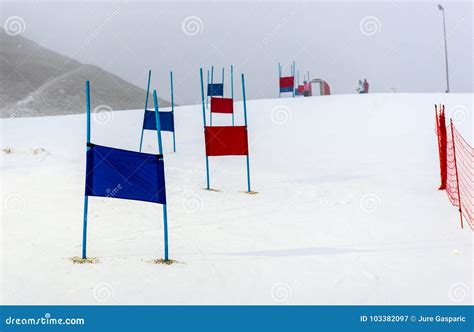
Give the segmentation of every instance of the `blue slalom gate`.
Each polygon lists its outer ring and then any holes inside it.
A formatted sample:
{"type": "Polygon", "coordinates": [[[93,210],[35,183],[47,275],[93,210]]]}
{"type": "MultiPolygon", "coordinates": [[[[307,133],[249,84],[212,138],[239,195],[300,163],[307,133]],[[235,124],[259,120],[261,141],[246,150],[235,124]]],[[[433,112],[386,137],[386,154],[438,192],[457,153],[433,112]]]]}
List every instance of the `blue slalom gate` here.
{"type": "Polygon", "coordinates": [[[152,154],[126,150],[99,145],[91,142],[90,82],[86,81],[86,120],[87,124],[86,149],[86,169],[83,223],[82,259],[87,259],[87,232],[89,197],[101,197],[142,201],[161,204],[163,208],[164,240],[164,260],[168,262],[168,237],[165,175],[160,120],[156,90],[153,91],[155,123],[157,133],[159,154],[152,154]]]}

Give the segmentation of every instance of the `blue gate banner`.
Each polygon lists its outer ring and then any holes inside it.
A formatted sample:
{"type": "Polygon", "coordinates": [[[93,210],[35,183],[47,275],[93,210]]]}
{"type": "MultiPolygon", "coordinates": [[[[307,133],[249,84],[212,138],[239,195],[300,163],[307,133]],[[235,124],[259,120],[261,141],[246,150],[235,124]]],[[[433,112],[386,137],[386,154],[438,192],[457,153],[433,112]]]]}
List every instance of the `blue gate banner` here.
{"type": "Polygon", "coordinates": [[[207,95],[210,96],[223,96],[224,94],[224,92],[223,83],[209,83],[208,86],[207,95]]]}
{"type": "Polygon", "coordinates": [[[291,92],[293,91],[293,87],[281,87],[280,90],[280,92],[291,92]]]}
{"type": "MultiPolygon", "coordinates": [[[[175,132],[174,131],[174,113],[172,112],[159,112],[160,117],[160,121],[161,131],[175,132]]],[[[153,111],[146,110],[145,113],[143,125],[143,129],[148,130],[157,130],[156,125],[156,123],[155,112],[153,111]]]]}
{"type": "Polygon", "coordinates": [[[97,145],[89,143],[88,146],[86,166],[86,182],[85,195],[90,196],[94,196],[127,199],[166,204],[164,164],[162,155],[158,155],[124,150],[97,145]]]}

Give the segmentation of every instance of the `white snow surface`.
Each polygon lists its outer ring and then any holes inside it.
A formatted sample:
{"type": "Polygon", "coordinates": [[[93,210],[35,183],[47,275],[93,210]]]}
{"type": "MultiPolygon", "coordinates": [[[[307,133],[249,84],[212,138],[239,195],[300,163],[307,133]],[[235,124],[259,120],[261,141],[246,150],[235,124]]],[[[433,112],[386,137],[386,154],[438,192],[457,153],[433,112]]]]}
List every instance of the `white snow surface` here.
{"type": "MultiPolygon", "coordinates": [[[[458,129],[472,142],[472,94],[367,94],[248,101],[248,118],[252,188],[258,195],[247,195],[245,157],[210,157],[211,187],[220,191],[206,191],[203,124],[201,105],[177,107],[175,111],[177,153],[172,153],[171,133],[163,133],[168,202],[170,257],[178,262],[169,266],[152,264],[150,260],[163,257],[162,205],[133,201],[93,197],[89,198],[88,255],[100,259],[96,264],[72,264],[70,258],[81,254],[85,159],[85,115],[8,119],[1,119],[1,154],[2,186],[1,303],[6,304],[471,304],[473,289],[473,235],[468,226],[460,228],[457,209],[451,206],[445,193],[437,190],[439,183],[439,167],[434,122],[434,103],[446,103],[448,116],[456,117],[458,129]]],[[[93,115],[92,143],[138,151],[143,110],[93,115]]],[[[157,153],[156,132],[145,132],[144,152],[157,153]]],[[[230,115],[214,115],[214,125],[230,124],[230,115]]],[[[236,124],[244,123],[241,102],[236,104],[236,124]]]]}

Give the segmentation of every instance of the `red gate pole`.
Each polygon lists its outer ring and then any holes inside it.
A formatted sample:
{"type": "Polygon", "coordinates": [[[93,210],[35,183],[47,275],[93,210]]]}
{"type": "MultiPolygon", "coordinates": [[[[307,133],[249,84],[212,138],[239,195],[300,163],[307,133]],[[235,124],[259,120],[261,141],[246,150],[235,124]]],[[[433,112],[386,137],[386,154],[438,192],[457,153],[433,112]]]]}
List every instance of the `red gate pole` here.
{"type": "Polygon", "coordinates": [[[436,133],[438,136],[439,132],[439,126],[438,111],[436,103],[434,106],[435,106],[435,115],[436,129],[436,133]]]}
{"type": "Polygon", "coordinates": [[[440,187],[437,189],[442,190],[446,189],[447,181],[447,133],[445,117],[444,105],[440,105],[436,115],[437,126],[436,131],[437,131],[439,154],[440,172],[441,182],[440,187]]]}
{"type": "MultiPolygon", "coordinates": [[[[440,168],[441,184],[442,182],[442,173],[443,169],[442,162],[441,142],[440,133],[440,123],[438,109],[436,103],[435,106],[435,114],[436,130],[436,134],[438,146],[438,151],[440,168]]],[[[439,189],[440,191],[442,186],[442,184],[439,189]]]]}
{"type": "Polygon", "coordinates": [[[453,144],[453,150],[454,162],[456,178],[456,182],[458,197],[459,209],[460,217],[461,227],[463,230],[463,225],[462,206],[460,194],[458,173],[457,166],[456,153],[454,135],[454,128],[452,118],[450,118],[450,123],[452,140],[453,144]]]}

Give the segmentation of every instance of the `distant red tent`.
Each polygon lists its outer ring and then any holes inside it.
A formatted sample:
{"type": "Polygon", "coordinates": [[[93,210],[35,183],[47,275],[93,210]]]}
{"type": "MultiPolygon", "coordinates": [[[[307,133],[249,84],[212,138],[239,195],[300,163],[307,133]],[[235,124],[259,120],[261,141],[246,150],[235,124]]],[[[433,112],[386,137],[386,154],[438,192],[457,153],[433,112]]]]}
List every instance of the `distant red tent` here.
{"type": "Polygon", "coordinates": [[[319,79],[314,79],[310,82],[313,83],[319,84],[320,90],[320,94],[321,96],[326,95],[330,95],[331,93],[329,84],[325,80],[321,79],[317,78],[319,79]]]}
{"type": "Polygon", "coordinates": [[[322,95],[329,95],[331,94],[330,89],[330,88],[329,84],[325,81],[323,83],[322,91],[322,95]]]}

